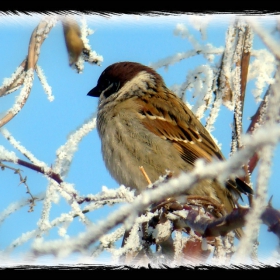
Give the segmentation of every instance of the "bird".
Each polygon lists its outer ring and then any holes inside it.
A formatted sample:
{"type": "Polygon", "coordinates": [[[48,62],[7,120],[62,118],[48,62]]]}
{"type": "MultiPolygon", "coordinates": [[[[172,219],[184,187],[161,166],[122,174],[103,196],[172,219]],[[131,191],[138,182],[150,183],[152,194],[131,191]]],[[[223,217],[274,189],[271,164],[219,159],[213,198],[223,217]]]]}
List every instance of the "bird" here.
{"type": "MultiPolygon", "coordinates": [[[[134,189],[139,193],[145,190],[149,184],[138,167],[142,166],[152,182],[158,180],[160,176],[166,174],[166,170],[170,170],[174,176],[178,176],[181,172],[190,172],[194,167],[196,160],[201,158],[208,162],[215,160],[225,160],[224,156],[208,131],[187,105],[174,93],[167,87],[161,75],[152,68],[137,62],[123,61],[109,65],[101,74],[96,85],[86,95],[99,98],[97,113],[97,128],[101,143],[103,159],[108,170],[118,183],[134,189]]],[[[230,179],[223,185],[216,180],[205,179],[187,191],[186,195],[197,195],[213,199],[224,206],[227,215],[237,206],[237,201],[242,193],[247,195],[253,193],[251,187],[238,178],[236,180],[230,179]]],[[[241,231],[236,231],[237,235],[241,235],[241,231]]]]}

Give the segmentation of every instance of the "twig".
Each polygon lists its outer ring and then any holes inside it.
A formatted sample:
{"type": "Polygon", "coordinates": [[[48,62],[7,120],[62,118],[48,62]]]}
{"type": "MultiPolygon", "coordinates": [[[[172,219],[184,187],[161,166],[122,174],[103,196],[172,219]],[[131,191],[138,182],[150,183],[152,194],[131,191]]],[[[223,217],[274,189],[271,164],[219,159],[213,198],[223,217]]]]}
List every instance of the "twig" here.
{"type": "Polygon", "coordinates": [[[25,70],[26,72],[27,63],[27,59],[26,57],[20,65],[18,69],[20,68],[21,69],[17,74],[15,77],[13,77],[17,71],[12,75],[13,79],[11,77],[10,79],[10,83],[6,84],[1,87],[0,88],[0,97],[1,97],[13,92],[13,91],[18,89],[18,87],[22,85],[24,81],[23,74],[25,70]]]}
{"type": "Polygon", "coordinates": [[[35,200],[36,200],[30,191],[29,187],[26,182],[27,182],[27,177],[23,177],[21,173],[21,170],[19,169],[14,168],[4,164],[3,165],[0,161],[0,167],[3,171],[6,168],[14,171],[14,173],[19,175],[20,179],[20,184],[24,184],[26,188],[27,191],[25,192],[28,193],[30,195],[31,199],[29,200],[30,204],[30,208],[29,208],[28,212],[33,212],[35,204],[35,200]]]}
{"type": "Polygon", "coordinates": [[[148,184],[152,184],[152,183],[147,174],[143,166],[140,166],[139,168],[142,173],[144,176],[148,184]]]}
{"type": "Polygon", "coordinates": [[[24,166],[30,169],[41,173],[42,174],[46,175],[50,178],[54,180],[59,184],[61,184],[63,181],[60,176],[59,174],[55,173],[54,172],[50,170],[47,172],[42,168],[34,164],[24,161],[20,159],[18,159],[17,162],[17,164],[24,166]]]}
{"type": "MultiPolygon", "coordinates": [[[[4,89],[0,93],[2,97],[6,92],[10,91],[14,88],[24,83],[25,79],[27,76],[29,70],[33,71],[32,77],[33,77],[35,68],[39,55],[40,51],[40,47],[44,41],[46,37],[46,35],[50,32],[51,28],[48,21],[43,20],[37,26],[32,33],[30,40],[28,52],[28,57],[21,64],[21,66],[24,66],[24,75],[19,75],[17,79],[13,83],[7,87],[2,88],[4,89]]],[[[19,105],[19,109],[15,111],[10,109],[7,114],[0,120],[0,128],[7,123],[22,109],[26,102],[29,96],[32,86],[30,85],[26,88],[26,92],[19,105]]]]}
{"type": "MultiPolygon", "coordinates": [[[[256,112],[251,118],[251,122],[246,132],[247,133],[251,134],[255,131],[256,125],[260,123],[261,118],[263,118],[263,111],[266,109],[268,96],[270,95],[270,90],[271,86],[269,86],[266,92],[262,102],[260,104],[256,112]]],[[[250,174],[253,172],[259,160],[259,157],[257,153],[255,153],[250,159],[247,166],[248,166],[248,170],[250,174]]]]}

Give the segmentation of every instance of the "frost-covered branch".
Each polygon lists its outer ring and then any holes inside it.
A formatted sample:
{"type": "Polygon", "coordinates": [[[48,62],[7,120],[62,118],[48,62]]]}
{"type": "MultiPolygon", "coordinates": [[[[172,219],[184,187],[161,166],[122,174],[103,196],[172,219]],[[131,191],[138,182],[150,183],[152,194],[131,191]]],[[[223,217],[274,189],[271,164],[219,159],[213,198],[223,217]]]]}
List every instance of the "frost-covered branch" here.
{"type": "MultiPolygon", "coordinates": [[[[115,203],[124,202],[132,202],[134,199],[134,193],[123,186],[121,186],[117,189],[107,189],[105,186],[102,191],[102,192],[96,195],[89,195],[85,198],[76,197],[78,203],[80,204],[86,201],[87,202],[92,201],[81,210],[84,214],[95,210],[107,204],[111,205],[115,203]]],[[[55,218],[47,224],[46,223],[42,229],[42,218],[41,220],[39,229],[35,229],[31,231],[24,233],[13,241],[11,243],[5,250],[5,252],[10,252],[15,248],[22,245],[31,239],[42,235],[42,230],[46,235],[52,228],[59,227],[59,233],[62,237],[66,237],[66,228],[70,225],[74,218],[79,217],[75,211],[71,211],[67,213],[63,213],[59,216],[55,218]]],[[[96,256],[104,250],[104,249],[109,250],[110,244],[112,244],[116,241],[121,238],[124,232],[124,228],[119,228],[113,233],[104,236],[100,239],[100,243],[97,248],[94,249],[94,255],[96,256]]],[[[30,204],[30,200],[23,200],[16,203],[13,203],[4,210],[0,215],[0,225],[2,221],[3,222],[6,217],[21,207],[25,206],[26,204],[30,204]]],[[[46,199],[45,193],[38,195],[34,195],[37,201],[46,199]]],[[[59,198],[56,195],[52,196],[52,200],[54,201],[59,198]]],[[[87,225],[93,224],[90,221],[86,221],[87,225]]],[[[48,203],[48,198],[46,205],[50,205],[50,200],[48,203]]],[[[43,213],[47,214],[46,209],[43,213]]]]}
{"type": "Polygon", "coordinates": [[[46,76],[45,76],[41,67],[37,65],[36,65],[35,69],[39,79],[42,85],[44,90],[46,93],[48,97],[49,102],[54,100],[54,96],[52,94],[52,90],[48,83],[47,82],[46,76]]]}
{"type": "Polygon", "coordinates": [[[55,24],[54,18],[49,18],[48,20],[44,20],[40,22],[31,35],[28,52],[27,61],[23,61],[21,66],[15,73],[10,80],[6,81],[4,85],[5,91],[0,95],[4,95],[8,92],[12,92],[13,88],[18,88],[19,85],[23,84],[23,87],[14,105],[0,121],[0,127],[1,127],[11,120],[22,108],[25,104],[28,98],[33,84],[34,72],[36,65],[40,52],[40,48],[45,39],[47,35],[55,24]],[[24,71],[22,71],[22,67],[24,64],[24,71]]]}
{"type": "MultiPolygon", "coordinates": [[[[25,206],[30,205],[30,199],[22,199],[20,200],[21,201],[13,202],[1,212],[0,213],[0,226],[9,216],[25,206]]],[[[39,193],[41,194],[35,194],[34,196],[36,200],[36,201],[40,201],[44,199],[45,195],[44,193],[39,193]]]]}
{"type": "Polygon", "coordinates": [[[267,30],[262,27],[255,19],[254,19],[249,20],[248,18],[248,23],[249,21],[250,25],[256,34],[260,35],[259,36],[266,45],[278,60],[280,60],[280,53],[279,46],[279,42],[274,39],[267,31],[267,30]]]}
{"type": "Polygon", "coordinates": [[[247,25],[240,21],[236,22],[237,37],[237,43],[233,59],[235,63],[235,68],[233,80],[233,88],[234,96],[233,94],[234,102],[234,121],[233,128],[231,152],[234,152],[242,146],[241,140],[240,138],[243,131],[242,124],[244,102],[245,96],[245,92],[247,80],[247,76],[249,64],[251,47],[252,43],[252,35],[250,29],[247,25]]]}
{"type": "Polygon", "coordinates": [[[22,145],[21,145],[19,141],[16,140],[6,128],[1,128],[0,131],[3,136],[9,141],[12,146],[20,152],[34,164],[41,167],[45,169],[45,172],[50,170],[46,170],[47,168],[47,164],[39,160],[28,150],[22,145]]]}
{"type": "Polygon", "coordinates": [[[96,117],[92,117],[82,125],[74,132],[69,136],[67,142],[57,150],[56,154],[57,158],[53,167],[53,170],[57,173],[59,173],[63,178],[67,173],[68,171],[73,158],[73,156],[76,151],[81,140],[91,131],[95,128],[96,124],[96,117]]]}
{"type": "MultiPolygon", "coordinates": [[[[257,150],[258,156],[261,159],[258,174],[257,184],[255,192],[255,196],[252,208],[247,218],[247,225],[244,238],[240,242],[237,253],[237,257],[242,258],[247,254],[252,251],[252,241],[256,239],[261,220],[261,216],[266,206],[267,196],[268,181],[270,176],[271,170],[271,163],[275,146],[276,145],[267,145],[257,150]]],[[[278,68],[275,79],[275,83],[270,87],[272,88],[267,107],[267,119],[266,126],[272,126],[279,121],[279,111],[280,95],[279,91],[280,85],[280,65],[278,68]]]]}
{"type": "MultiPolygon", "coordinates": [[[[41,21],[32,33],[29,44],[28,53],[27,57],[9,79],[4,79],[4,83],[0,88],[0,98],[18,89],[22,85],[24,85],[13,107],[7,112],[5,116],[0,119],[0,127],[4,126],[7,123],[23,108],[30,94],[33,85],[34,71],[35,70],[44,89],[47,94],[50,101],[54,100],[54,96],[52,95],[51,88],[48,84],[41,68],[37,64],[40,53],[40,49],[49,32],[55,25],[57,21],[57,16],[48,16],[47,18],[41,21]]],[[[94,64],[100,65],[103,60],[102,56],[97,55],[94,51],[91,50],[86,37],[92,32],[87,28],[85,20],[83,20],[82,34],[77,23],[73,20],[62,18],[65,35],[66,43],[70,59],[70,64],[75,66],[79,73],[83,68],[83,62],[87,61],[94,64]],[[78,52],[76,50],[78,44],[78,52]],[[68,24],[69,21],[72,24],[68,24]]]]}
{"type": "Polygon", "coordinates": [[[16,90],[21,86],[24,81],[24,71],[26,67],[27,63],[27,59],[24,59],[23,61],[15,71],[10,78],[6,78],[4,79],[3,84],[0,88],[0,97],[4,96],[16,90]]]}
{"type": "Polygon", "coordinates": [[[193,49],[189,50],[185,52],[181,52],[158,61],[150,64],[150,67],[157,69],[163,67],[167,68],[170,64],[171,65],[175,64],[185,59],[187,59],[196,55],[203,55],[208,61],[212,61],[214,57],[214,55],[221,55],[223,52],[223,48],[220,47],[218,48],[210,44],[205,44],[203,45],[198,42],[194,36],[190,34],[187,28],[187,27],[182,24],[177,24],[177,25],[174,31],[174,35],[176,36],[180,36],[184,39],[188,39],[191,43],[193,45],[193,49]]]}
{"type": "Polygon", "coordinates": [[[193,171],[187,174],[183,174],[178,178],[173,178],[167,183],[162,184],[153,190],[147,190],[137,197],[132,204],[122,206],[117,212],[111,213],[105,221],[100,222],[98,226],[92,227],[85,233],[75,238],[71,238],[65,241],[53,241],[42,243],[35,242],[33,246],[33,252],[35,255],[48,254],[52,254],[61,256],[65,256],[76,251],[84,251],[90,245],[94,243],[105,233],[119,224],[123,222],[127,230],[131,227],[136,217],[150,205],[157,201],[176,196],[186,193],[187,189],[192,187],[201,180],[208,178],[217,179],[223,182],[232,174],[240,175],[241,166],[248,160],[255,150],[267,145],[276,145],[280,139],[280,128],[276,125],[261,128],[253,135],[245,135],[243,141],[245,148],[237,152],[226,162],[216,162],[206,165],[203,161],[199,161],[193,171]]]}

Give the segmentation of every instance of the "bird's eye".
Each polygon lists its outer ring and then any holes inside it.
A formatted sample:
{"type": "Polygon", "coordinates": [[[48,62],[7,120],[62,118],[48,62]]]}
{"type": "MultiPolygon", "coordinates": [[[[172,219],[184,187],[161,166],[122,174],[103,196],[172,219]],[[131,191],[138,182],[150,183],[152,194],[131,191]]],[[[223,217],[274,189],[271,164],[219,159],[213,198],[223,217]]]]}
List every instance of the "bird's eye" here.
{"type": "Polygon", "coordinates": [[[105,79],[104,81],[103,79],[101,86],[102,90],[105,90],[109,87],[111,83],[109,79],[105,79]]]}

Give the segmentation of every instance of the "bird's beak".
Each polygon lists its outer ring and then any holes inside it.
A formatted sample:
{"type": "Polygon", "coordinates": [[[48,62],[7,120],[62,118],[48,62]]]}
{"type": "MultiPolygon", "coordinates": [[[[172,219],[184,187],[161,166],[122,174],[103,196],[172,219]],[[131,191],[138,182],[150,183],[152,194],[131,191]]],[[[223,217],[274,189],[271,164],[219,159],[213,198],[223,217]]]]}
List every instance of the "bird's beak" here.
{"type": "Polygon", "coordinates": [[[91,90],[89,91],[87,95],[90,96],[95,97],[99,97],[101,93],[100,88],[99,90],[98,86],[95,87],[91,90]]]}

